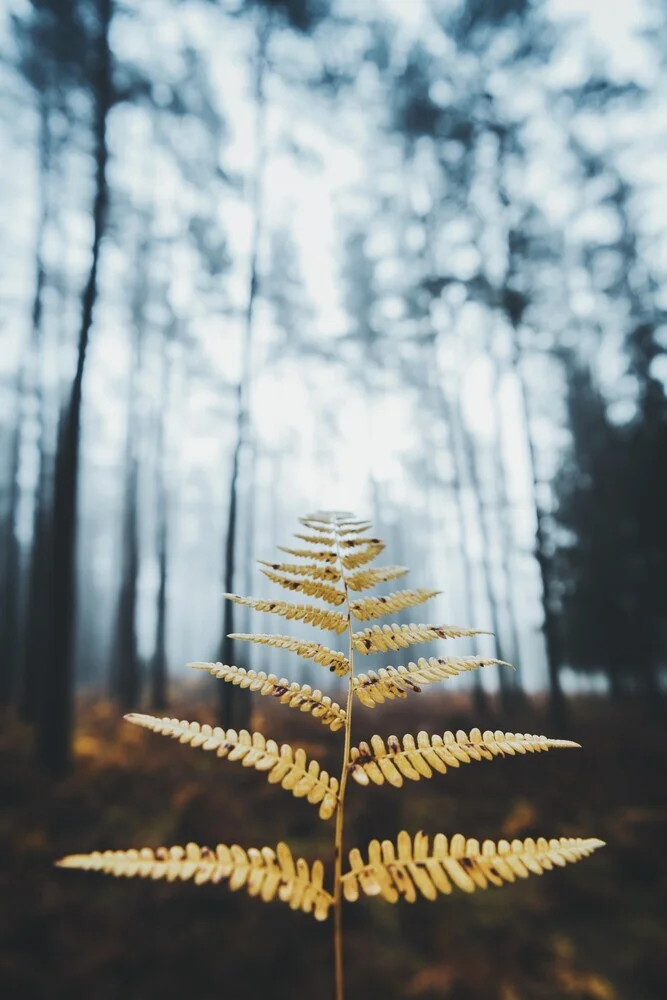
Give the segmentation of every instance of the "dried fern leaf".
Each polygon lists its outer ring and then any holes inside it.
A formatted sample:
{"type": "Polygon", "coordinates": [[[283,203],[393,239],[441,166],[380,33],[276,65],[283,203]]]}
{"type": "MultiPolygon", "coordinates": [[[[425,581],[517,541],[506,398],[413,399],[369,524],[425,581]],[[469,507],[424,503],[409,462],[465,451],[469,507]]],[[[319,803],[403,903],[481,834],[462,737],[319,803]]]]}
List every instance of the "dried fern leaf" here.
{"type": "Polygon", "coordinates": [[[238,604],[250,607],[255,610],[279,615],[289,620],[297,620],[320,628],[326,631],[333,631],[340,634],[348,629],[348,619],[344,614],[308,605],[294,604],[286,602],[249,598],[227,593],[223,595],[226,599],[231,600],[238,604]]]}
{"type": "Polygon", "coordinates": [[[448,625],[414,624],[407,625],[388,624],[381,627],[377,625],[352,634],[352,642],[356,650],[363,654],[377,652],[396,651],[402,648],[407,648],[413,644],[441,639],[469,637],[481,634],[491,634],[485,631],[448,625]]]}
{"type": "MultiPolygon", "coordinates": [[[[295,549],[281,546],[276,546],[279,550],[287,554],[300,558],[314,559],[317,562],[322,562],[331,564],[335,562],[338,557],[335,550],[326,549],[314,551],[310,550],[295,549]]],[[[269,562],[267,565],[271,565],[269,562]]]]}
{"type": "Polygon", "coordinates": [[[372,708],[388,699],[405,698],[410,693],[420,693],[422,688],[432,683],[447,679],[468,671],[490,665],[504,665],[504,661],[480,656],[465,657],[419,658],[418,663],[411,662],[406,666],[380,668],[377,673],[372,671],[355,675],[352,680],[354,692],[360,701],[367,707],[372,708]]]}
{"type": "Polygon", "coordinates": [[[263,560],[258,560],[259,564],[267,567],[273,571],[312,578],[314,580],[326,580],[334,583],[341,579],[341,571],[336,567],[327,565],[323,566],[319,566],[315,563],[307,564],[285,564],[273,563],[263,560]]]}
{"type": "Polygon", "coordinates": [[[320,519],[310,518],[299,518],[300,523],[304,525],[309,530],[321,534],[325,534],[329,535],[336,531],[336,525],[330,521],[324,521],[320,519]]]}
{"type": "Polygon", "coordinates": [[[345,569],[349,570],[356,569],[373,561],[384,550],[385,546],[384,542],[377,540],[355,551],[342,556],[341,561],[345,569]]]}
{"type": "Polygon", "coordinates": [[[339,606],[345,602],[345,592],[334,586],[318,581],[314,581],[307,579],[293,579],[268,569],[261,571],[273,582],[288,590],[301,592],[309,596],[320,599],[335,606],[339,606]]]}
{"type": "Polygon", "coordinates": [[[356,548],[363,545],[377,545],[381,544],[384,548],[386,544],[380,539],[376,537],[371,537],[358,535],[351,538],[347,538],[339,539],[338,543],[340,548],[347,549],[356,548]]]}
{"type": "Polygon", "coordinates": [[[441,593],[440,591],[419,589],[398,591],[385,596],[375,597],[369,597],[355,601],[350,604],[351,613],[357,620],[364,621],[380,617],[421,604],[441,593]]]}
{"type": "Polygon", "coordinates": [[[388,902],[395,903],[401,897],[412,903],[420,895],[432,901],[440,894],[450,894],[453,886],[469,893],[526,877],[531,873],[537,874],[578,861],[604,845],[604,841],[594,838],[531,839],[495,842],[486,839],[480,847],[479,841],[455,834],[449,842],[443,834],[436,834],[429,850],[429,837],[420,832],[412,838],[405,830],[398,834],[396,846],[389,840],[369,842],[367,862],[356,847],[349,852],[350,870],[342,876],[343,894],[348,901],[356,901],[362,893],[369,896],[379,895],[388,902]]]}
{"type": "Polygon", "coordinates": [[[370,745],[366,741],[351,749],[349,769],[352,777],[361,785],[389,783],[395,787],[402,787],[405,778],[416,781],[432,777],[434,771],[445,775],[448,767],[459,767],[461,763],[514,755],[547,751],[552,748],[579,748],[580,744],[567,740],[549,739],[543,736],[486,731],[475,728],[468,734],[462,730],[430,736],[424,731],[418,733],[417,738],[406,734],[401,743],[396,736],[390,736],[386,742],[378,735],[371,736],[370,745]]]}
{"type": "Polygon", "coordinates": [[[192,662],[187,665],[195,669],[208,671],[216,678],[263,695],[270,695],[277,699],[280,703],[312,715],[333,731],[344,728],[347,712],[318,689],[313,690],[308,684],[301,685],[262,671],[258,672],[220,663],[192,662]]]}
{"type": "Polygon", "coordinates": [[[330,544],[335,544],[335,536],[328,536],[323,534],[315,535],[309,535],[296,533],[293,537],[311,544],[317,545],[330,544]]]}
{"type": "Polygon", "coordinates": [[[326,920],[333,898],[323,888],[323,866],[321,861],[314,861],[311,869],[303,858],[294,859],[287,844],[280,842],[275,851],[269,847],[245,849],[236,844],[229,846],[219,843],[215,849],[190,843],[184,847],[178,846],[167,848],[96,852],[89,854],[67,856],[55,863],[59,867],[95,871],[119,877],[136,877],[169,880],[193,880],[196,884],[215,883],[227,879],[233,891],[245,887],[250,894],[268,902],[276,898],[287,903],[294,909],[313,914],[316,920],[326,920]]]}
{"type": "Polygon", "coordinates": [[[249,634],[231,633],[230,638],[258,643],[288,650],[306,659],[311,659],[315,662],[327,667],[339,676],[343,676],[349,672],[349,660],[342,652],[334,650],[315,642],[297,639],[289,636],[262,634],[249,634]]]}
{"type": "Polygon", "coordinates": [[[346,535],[360,535],[369,530],[373,527],[372,522],[365,521],[367,522],[357,522],[353,525],[340,526],[340,530],[341,534],[346,535]]]}
{"type": "Polygon", "coordinates": [[[370,569],[362,570],[347,577],[346,581],[348,588],[354,591],[360,591],[374,587],[382,583],[401,577],[409,572],[409,568],[398,566],[387,566],[370,569]]]}
{"type": "Polygon", "coordinates": [[[321,510],[305,516],[302,520],[311,520],[317,522],[333,524],[337,525],[348,519],[354,518],[352,511],[328,510],[321,510]]]}
{"type": "Polygon", "coordinates": [[[321,819],[329,819],[335,810],[338,800],[338,780],[322,770],[316,759],[308,762],[304,751],[300,748],[295,750],[287,744],[280,745],[257,732],[251,734],[246,730],[225,730],[205,724],[133,713],[124,716],[126,720],[132,723],[207,751],[215,750],[218,757],[241,762],[243,766],[266,772],[269,783],[278,783],[296,797],[304,797],[312,804],[320,804],[319,814],[321,819]]]}

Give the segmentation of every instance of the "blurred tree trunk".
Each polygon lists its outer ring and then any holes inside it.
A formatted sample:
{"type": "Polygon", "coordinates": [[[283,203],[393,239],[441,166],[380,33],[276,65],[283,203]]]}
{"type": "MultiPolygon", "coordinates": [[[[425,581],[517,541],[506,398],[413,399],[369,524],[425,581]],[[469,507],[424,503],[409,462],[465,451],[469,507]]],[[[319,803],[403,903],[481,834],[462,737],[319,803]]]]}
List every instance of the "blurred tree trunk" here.
{"type": "Polygon", "coordinates": [[[528,390],[521,364],[521,348],[518,329],[513,323],[513,341],[511,357],[511,367],[518,387],[528,450],[532,483],[532,496],[535,518],[535,542],[534,553],[539,569],[542,589],[543,629],[547,657],[549,686],[549,713],[552,724],[563,728],[567,720],[567,705],[560,678],[557,621],[553,610],[552,593],[552,567],[547,542],[546,518],[540,500],[540,486],[537,468],[537,452],[533,432],[528,390]]]}
{"type": "MultiPolygon", "coordinates": [[[[549,688],[549,715],[553,725],[564,727],[567,719],[567,706],[560,678],[558,640],[558,625],[553,608],[552,589],[552,561],[548,550],[546,517],[540,499],[540,487],[537,464],[538,458],[534,437],[528,389],[521,363],[522,350],[519,329],[525,307],[528,301],[514,280],[522,260],[520,254],[523,243],[521,233],[509,226],[506,231],[507,263],[504,276],[497,290],[501,307],[508,321],[511,337],[509,369],[513,375],[518,389],[530,467],[535,527],[534,555],[539,569],[542,594],[543,623],[542,628],[546,650],[549,688]]],[[[512,132],[500,134],[496,164],[496,189],[502,213],[506,214],[511,201],[506,188],[505,165],[507,154],[511,147],[512,132]]]]}
{"type": "MultiPolygon", "coordinates": [[[[454,460],[457,504],[462,531],[462,551],[467,579],[465,586],[470,609],[474,614],[474,604],[470,563],[468,552],[468,537],[465,512],[465,486],[467,482],[482,536],[482,554],[481,567],[485,588],[485,595],[491,616],[497,655],[502,658],[499,647],[497,610],[490,573],[485,523],[480,494],[480,486],[476,473],[475,459],[472,451],[474,447],[463,421],[458,398],[453,404],[448,400],[446,387],[440,386],[440,409],[450,434],[452,456],[454,460]]],[[[484,712],[487,708],[487,698],[483,687],[481,670],[472,671],[473,698],[476,710],[484,712]]],[[[478,627],[474,620],[467,623],[472,627],[478,627]]]]}
{"type": "Polygon", "coordinates": [[[16,380],[16,398],[15,419],[11,436],[9,474],[9,494],[1,528],[3,541],[2,548],[3,558],[0,582],[0,708],[8,707],[14,699],[18,681],[17,672],[17,642],[19,630],[19,598],[21,559],[20,545],[16,533],[16,523],[20,494],[18,477],[19,473],[24,386],[23,369],[16,380]]]}
{"type": "Polygon", "coordinates": [[[60,414],[54,469],[53,516],[54,536],[52,566],[44,569],[52,576],[46,583],[50,588],[54,622],[53,648],[42,677],[38,734],[38,750],[41,761],[54,775],[61,775],[67,768],[70,760],[73,713],[73,680],[72,659],[76,593],[76,534],[82,390],[86,356],[98,290],[98,270],[108,204],[107,166],[108,162],[107,121],[113,98],[111,57],[109,34],[112,15],[112,0],[97,0],[99,23],[94,67],[91,72],[94,124],[95,193],[93,207],[93,236],[90,267],[82,296],[82,313],[78,341],[76,370],[68,398],[60,414]]]}
{"type": "Polygon", "coordinates": [[[157,599],[157,609],[155,647],[150,666],[150,697],[151,707],[156,710],[164,710],[167,705],[167,690],[168,678],[166,644],[167,602],[168,560],[168,538],[166,489],[162,478],[159,489],[158,512],[158,553],[159,581],[157,599]]]}
{"type": "Polygon", "coordinates": [[[155,644],[150,666],[150,705],[155,710],[161,711],[166,708],[168,697],[168,669],[166,644],[167,624],[168,560],[169,526],[168,491],[166,479],[166,416],[169,405],[169,390],[171,378],[170,345],[173,338],[173,328],[162,338],[162,366],[158,407],[158,427],[156,452],[157,492],[157,552],[159,579],[157,595],[155,644]]]}
{"type": "MultiPolygon", "coordinates": [[[[479,462],[476,446],[457,405],[457,422],[461,436],[461,447],[464,455],[474,503],[476,516],[480,531],[482,543],[481,566],[485,597],[489,610],[495,646],[495,655],[500,659],[506,661],[507,654],[505,650],[498,601],[494,584],[491,555],[492,541],[489,529],[487,510],[483,495],[483,488],[478,466],[479,462]]],[[[498,677],[501,706],[505,714],[511,710],[511,701],[510,682],[506,672],[507,668],[498,667],[498,677]]]]}
{"type": "Polygon", "coordinates": [[[26,612],[24,652],[18,696],[20,717],[33,724],[38,719],[41,682],[41,674],[47,661],[53,637],[54,621],[50,598],[53,567],[52,476],[52,461],[47,451],[46,400],[42,374],[39,370],[39,361],[43,348],[43,295],[46,282],[46,271],[43,258],[44,238],[50,215],[48,184],[52,166],[49,110],[44,97],[40,98],[40,140],[39,147],[40,201],[40,217],[36,256],[35,289],[32,312],[31,351],[36,393],[39,449],[39,466],[33,512],[33,527],[28,579],[28,595],[26,612]]]}
{"type": "MultiPolygon", "coordinates": [[[[513,588],[512,557],[515,548],[508,483],[507,470],[503,452],[503,426],[502,409],[499,398],[499,374],[498,365],[494,357],[491,391],[492,419],[494,434],[492,445],[502,554],[502,561],[507,596],[506,601],[509,626],[510,649],[508,655],[509,660],[515,667],[515,671],[508,675],[507,668],[499,667],[499,676],[505,678],[506,683],[505,694],[507,703],[506,708],[513,711],[525,701],[525,694],[522,687],[521,678],[520,649],[519,632],[513,588]]],[[[493,356],[490,334],[487,346],[489,357],[493,356]]]]}
{"type": "MultiPolygon", "coordinates": [[[[252,346],[256,305],[259,283],[259,256],[263,222],[263,189],[267,155],[266,142],[266,101],[264,89],[267,50],[270,32],[269,21],[259,27],[254,90],[256,111],[255,132],[255,161],[252,203],[253,215],[253,228],[250,259],[249,289],[245,315],[242,369],[236,392],[236,438],[233,452],[228,497],[228,512],[224,543],[223,584],[225,593],[234,593],[239,505],[239,485],[242,459],[246,450],[251,376],[252,346]]],[[[250,715],[250,693],[232,685],[220,683],[217,688],[219,700],[219,716],[221,726],[238,728],[246,725],[250,715]]],[[[234,603],[225,599],[223,610],[222,635],[219,657],[223,663],[234,664],[235,643],[228,635],[234,631],[234,603]]]]}
{"type": "MultiPolygon", "coordinates": [[[[250,595],[253,591],[253,559],[255,547],[256,514],[255,510],[256,502],[256,483],[258,456],[258,442],[250,437],[253,432],[249,431],[247,440],[246,463],[247,474],[245,478],[246,488],[244,492],[247,499],[243,529],[243,593],[250,595]]],[[[253,611],[248,608],[243,608],[242,632],[252,632],[253,611]]]]}
{"type": "Polygon", "coordinates": [[[139,661],[137,631],[137,590],[140,558],[139,519],[139,442],[141,435],[137,402],[140,392],[146,304],[149,295],[148,264],[150,251],[149,220],[145,219],[146,231],[137,244],[132,314],[133,324],[132,346],[128,384],[125,454],[125,480],[123,502],[121,564],[121,577],[116,616],[114,650],[111,671],[112,694],[122,709],[127,710],[137,706],[141,689],[141,670],[139,661]]]}
{"type": "Polygon", "coordinates": [[[138,656],[136,624],[137,582],[139,567],[138,504],[138,464],[136,456],[130,453],[126,458],[126,466],[123,505],[121,556],[121,579],[117,605],[111,683],[113,696],[124,711],[137,707],[141,685],[140,668],[138,656]]]}

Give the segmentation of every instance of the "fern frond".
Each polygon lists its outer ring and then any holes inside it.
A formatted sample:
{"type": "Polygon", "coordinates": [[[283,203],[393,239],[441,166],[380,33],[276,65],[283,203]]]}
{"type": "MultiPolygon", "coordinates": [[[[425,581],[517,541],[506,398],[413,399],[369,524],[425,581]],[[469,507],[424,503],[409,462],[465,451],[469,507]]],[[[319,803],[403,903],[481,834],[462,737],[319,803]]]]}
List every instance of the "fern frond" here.
{"type": "Polygon", "coordinates": [[[458,768],[460,764],[482,759],[491,760],[496,756],[501,756],[541,752],[554,748],[579,748],[580,744],[566,740],[549,739],[543,736],[486,731],[482,734],[476,727],[468,735],[463,730],[430,736],[422,730],[416,737],[405,734],[401,743],[396,736],[390,736],[386,742],[378,735],[371,736],[370,745],[366,741],[351,749],[349,769],[353,778],[361,785],[375,784],[382,785],[386,781],[396,787],[402,787],[405,778],[415,781],[433,776],[433,770],[444,775],[448,766],[458,768]]]}
{"type": "Polygon", "coordinates": [[[238,604],[250,607],[255,610],[279,615],[289,620],[297,620],[320,628],[326,631],[333,631],[339,633],[346,631],[348,624],[348,618],[342,613],[307,605],[295,604],[284,602],[250,598],[227,593],[223,595],[226,599],[231,600],[238,604]]]}
{"type": "Polygon", "coordinates": [[[207,751],[215,750],[218,757],[241,762],[243,766],[266,772],[269,783],[278,783],[296,797],[304,797],[312,804],[320,804],[319,814],[321,819],[328,819],[335,811],[338,799],[338,780],[322,770],[316,759],[308,762],[304,751],[300,748],[295,750],[285,743],[281,746],[256,731],[252,735],[246,730],[225,730],[205,724],[133,713],[125,716],[126,721],[207,751]]]}
{"type": "Polygon", "coordinates": [[[342,652],[334,650],[315,642],[305,640],[301,640],[288,636],[268,634],[249,634],[231,633],[230,638],[267,645],[288,650],[306,659],[311,659],[315,662],[327,667],[338,675],[343,676],[349,672],[349,660],[342,652]]]}
{"type": "Polygon", "coordinates": [[[314,690],[307,684],[301,685],[262,671],[258,672],[220,663],[192,662],[187,666],[197,669],[207,671],[217,678],[237,686],[260,694],[274,696],[280,703],[312,715],[333,731],[343,728],[346,720],[346,711],[319,690],[314,690]]]}
{"type": "Polygon", "coordinates": [[[356,526],[347,526],[340,529],[340,533],[345,536],[355,536],[362,535],[366,532],[372,529],[373,526],[371,522],[358,523],[356,526]]]}
{"type": "Polygon", "coordinates": [[[81,855],[70,855],[56,862],[58,867],[95,871],[119,877],[135,877],[184,881],[192,879],[198,885],[209,882],[218,883],[224,879],[229,880],[229,889],[236,890],[246,886],[248,894],[269,902],[276,898],[288,903],[292,909],[312,913],[317,920],[326,920],[333,898],[323,888],[323,864],[317,859],[310,868],[303,858],[294,859],[287,844],[280,842],[275,851],[268,847],[245,849],[236,844],[229,846],[220,843],[214,849],[190,843],[185,846],[161,847],[154,851],[149,848],[99,852],[81,855]]]}
{"type": "MultiPolygon", "coordinates": [[[[313,559],[317,562],[333,563],[338,559],[336,551],[327,549],[314,551],[310,550],[294,549],[288,547],[276,546],[279,550],[287,554],[300,558],[304,558],[313,559]]],[[[269,562],[267,565],[271,565],[269,562]]]]}
{"type": "Polygon", "coordinates": [[[480,630],[448,625],[438,625],[409,623],[409,625],[401,625],[395,624],[380,626],[376,625],[352,635],[352,642],[356,650],[364,655],[375,652],[397,651],[401,648],[407,648],[413,644],[441,639],[459,638],[491,633],[480,630]]]}
{"type": "Polygon", "coordinates": [[[310,520],[318,522],[337,525],[341,523],[346,519],[355,517],[351,511],[329,510],[321,510],[305,516],[304,520],[310,520]]]}
{"type": "Polygon", "coordinates": [[[349,854],[351,870],[342,876],[343,892],[347,901],[357,901],[361,892],[369,896],[380,895],[388,902],[395,903],[402,896],[409,902],[414,902],[419,894],[432,901],[439,893],[450,894],[453,885],[468,893],[527,877],[531,873],[537,874],[578,861],[604,845],[604,841],[594,838],[531,839],[495,842],[487,840],[480,845],[477,840],[464,838],[461,834],[454,835],[449,842],[443,834],[436,835],[429,851],[429,837],[419,831],[413,838],[405,831],[400,831],[396,846],[390,841],[371,841],[368,847],[368,861],[364,861],[360,851],[354,847],[349,854]]]}
{"type": "Polygon", "coordinates": [[[419,589],[398,591],[385,596],[375,597],[369,597],[355,601],[350,604],[351,613],[357,620],[364,621],[380,617],[421,604],[441,593],[440,591],[419,589]]]}
{"type": "Polygon", "coordinates": [[[339,540],[339,546],[346,549],[358,547],[362,545],[377,544],[382,544],[385,548],[385,544],[381,539],[374,537],[366,537],[358,535],[354,537],[339,540]]]}
{"type": "Polygon", "coordinates": [[[335,527],[333,523],[329,521],[322,521],[318,519],[310,518],[299,518],[300,523],[304,525],[309,530],[317,533],[330,535],[335,531],[335,527]]]}
{"type": "Polygon", "coordinates": [[[347,587],[354,591],[360,591],[374,587],[382,583],[401,577],[409,572],[409,568],[398,566],[388,566],[371,569],[362,570],[346,578],[347,587]]]}
{"type": "Polygon", "coordinates": [[[327,565],[323,566],[319,566],[315,563],[305,564],[286,564],[274,563],[263,560],[258,560],[259,564],[267,567],[276,572],[308,577],[314,580],[326,580],[334,583],[341,579],[341,571],[336,567],[327,565]]]}
{"type": "Polygon", "coordinates": [[[317,545],[330,544],[335,544],[335,537],[322,534],[318,535],[308,535],[296,533],[293,537],[311,544],[317,545]]]}
{"type": "Polygon", "coordinates": [[[313,581],[306,579],[293,579],[270,570],[260,571],[273,582],[289,590],[302,592],[308,596],[315,597],[335,606],[339,606],[345,602],[345,592],[334,586],[318,581],[313,581]]]}
{"type": "Polygon", "coordinates": [[[377,540],[355,551],[341,557],[341,561],[346,570],[350,570],[358,568],[371,562],[384,550],[385,546],[384,542],[377,540]]]}
{"type": "Polygon", "coordinates": [[[504,665],[504,661],[480,656],[465,657],[419,658],[418,663],[411,662],[406,666],[380,668],[376,674],[373,670],[353,676],[354,693],[366,707],[372,708],[388,699],[405,698],[409,692],[420,693],[423,687],[435,682],[441,681],[468,671],[490,665],[504,665]]]}

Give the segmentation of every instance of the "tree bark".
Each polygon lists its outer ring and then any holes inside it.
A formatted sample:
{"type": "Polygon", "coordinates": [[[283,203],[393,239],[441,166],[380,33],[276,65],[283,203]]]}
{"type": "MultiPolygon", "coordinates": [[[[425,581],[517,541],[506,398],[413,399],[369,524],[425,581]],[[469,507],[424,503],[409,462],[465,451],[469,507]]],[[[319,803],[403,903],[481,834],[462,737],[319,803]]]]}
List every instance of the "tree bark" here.
{"type": "MultiPolygon", "coordinates": [[[[249,419],[249,399],[251,375],[252,346],[256,303],[259,284],[259,256],[262,231],[263,189],[266,160],[266,104],[264,88],[269,30],[268,23],[259,28],[255,81],[256,120],[255,125],[255,161],[253,203],[253,230],[251,247],[249,288],[245,316],[242,369],[236,392],[237,415],[236,420],[236,438],[233,452],[230,478],[227,522],[225,535],[223,580],[225,593],[233,592],[236,563],[237,528],[242,457],[246,446],[249,419]]],[[[238,728],[246,725],[250,715],[250,693],[230,684],[219,684],[218,689],[220,722],[222,726],[238,728]]],[[[234,664],[235,645],[229,634],[234,631],[234,603],[225,599],[223,614],[223,633],[220,648],[220,658],[223,663],[234,664]]]]}
{"type": "MultiPolygon", "coordinates": [[[[25,655],[25,646],[29,645],[35,630],[32,618],[34,584],[41,579],[37,558],[42,550],[42,537],[46,492],[45,422],[43,388],[39,371],[39,359],[42,347],[43,298],[46,281],[44,258],[44,240],[50,214],[49,191],[49,176],[51,168],[51,136],[49,106],[44,95],[39,96],[40,125],[39,136],[39,214],[35,252],[35,282],[31,314],[31,329],[28,347],[17,382],[17,400],[16,421],[12,434],[9,501],[5,528],[6,548],[6,563],[4,569],[2,611],[0,615],[0,706],[6,706],[13,701],[18,703],[19,714],[33,722],[37,712],[34,693],[39,687],[32,680],[38,664],[25,655]],[[24,642],[20,636],[20,621],[21,553],[15,530],[20,491],[18,481],[22,425],[22,408],[25,395],[32,388],[36,394],[39,426],[40,460],[33,521],[33,533],[24,642]],[[26,703],[25,692],[29,685],[32,692],[29,711],[25,711],[26,703]],[[31,377],[34,385],[29,388],[31,377]]],[[[40,612],[45,610],[43,598],[39,603],[40,612]]]]}
{"type": "Polygon", "coordinates": [[[19,375],[16,388],[17,403],[15,421],[11,438],[11,455],[9,473],[9,496],[2,527],[4,559],[2,567],[0,611],[0,708],[6,708],[14,701],[17,684],[17,642],[19,630],[19,600],[21,557],[19,542],[16,533],[16,520],[20,494],[18,481],[20,454],[22,415],[23,379],[19,375]]]}
{"type": "Polygon", "coordinates": [[[121,579],[117,605],[115,638],[111,671],[111,686],[113,695],[122,709],[126,711],[137,706],[142,684],[137,635],[137,589],[140,559],[139,518],[138,514],[139,496],[139,469],[138,444],[141,434],[138,418],[137,400],[142,364],[142,347],[145,331],[145,306],[149,295],[148,264],[150,241],[148,233],[149,220],[145,219],[146,232],[137,242],[132,312],[133,332],[127,400],[127,420],[125,450],[125,484],[123,502],[121,579]]]}
{"type": "Polygon", "coordinates": [[[157,596],[155,645],[150,665],[150,702],[153,709],[161,711],[167,707],[168,675],[166,640],[167,618],[168,559],[169,525],[168,498],[165,463],[165,423],[169,400],[170,368],[169,353],[169,345],[172,338],[169,333],[163,338],[162,376],[159,403],[157,444],[156,453],[157,477],[157,550],[159,573],[159,580],[157,596]]]}
{"type": "Polygon", "coordinates": [[[100,20],[97,57],[93,74],[95,186],[91,263],[82,298],[82,311],[78,342],[76,370],[69,396],[60,416],[54,470],[53,520],[54,536],[50,585],[54,622],[54,638],[52,652],[42,678],[39,721],[37,739],[39,757],[46,768],[56,776],[64,774],[70,764],[74,682],[72,666],[72,654],[76,596],[76,541],[80,432],[83,378],[87,351],[98,292],[98,270],[108,205],[107,167],[108,163],[107,121],[112,102],[111,54],[109,43],[109,31],[112,15],[112,0],[99,0],[98,7],[100,20]]]}
{"type": "Polygon", "coordinates": [[[547,537],[545,517],[539,499],[539,483],[537,469],[537,451],[532,430],[532,425],[528,392],[524,376],[521,370],[519,333],[517,327],[513,324],[513,347],[511,357],[511,366],[518,385],[528,448],[532,482],[532,495],[535,517],[535,541],[534,554],[539,567],[542,590],[543,623],[542,627],[547,655],[549,687],[549,713],[552,724],[563,728],[567,720],[567,705],[560,679],[556,618],[552,609],[550,564],[547,549],[547,537]]]}

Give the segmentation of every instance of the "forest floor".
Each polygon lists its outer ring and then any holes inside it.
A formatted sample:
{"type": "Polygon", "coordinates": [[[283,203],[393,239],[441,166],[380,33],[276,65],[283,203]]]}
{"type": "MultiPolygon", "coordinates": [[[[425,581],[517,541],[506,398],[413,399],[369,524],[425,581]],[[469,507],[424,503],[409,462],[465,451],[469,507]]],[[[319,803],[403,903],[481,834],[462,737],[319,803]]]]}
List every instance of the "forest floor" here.
{"type": "MultiPolygon", "coordinates": [[[[618,710],[601,701],[573,701],[567,734],[551,732],[538,706],[527,707],[517,718],[500,720],[491,706],[483,718],[472,716],[466,703],[434,694],[355,715],[355,741],[368,735],[484,727],[571,737],[585,748],[479,763],[399,789],[351,786],[346,813],[346,846],[365,845],[371,837],[393,837],[401,829],[489,838],[564,835],[602,837],[609,846],[576,865],[499,889],[393,906],[372,899],[345,907],[347,994],[348,1000],[436,1000],[663,1000],[667,995],[667,750],[663,721],[650,721],[631,703],[618,710]]],[[[284,839],[305,857],[330,859],[334,822],[322,823],[313,807],[268,784],[262,775],[121,722],[110,704],[80,701],[73,771],[67,779],[54,785],[30,762],[29,732],[5,720],[0,731],[0,994],[4,1000],[235,1000],[332,1000],[331,921],[321,924],[276,902],[268,906],[226,887],[116,879],[53,868],[52,862],[64,854],[111,848],[225,842],[257,847],[284,839]]],[[[302,746],[337,774],[341,739],[310,718],[262,700],[253,725],[272,738],[302,746]]],[[[173,709],[181,717],[211,721],[211,707],[184,689],[173,694],[173,709]]]]}

